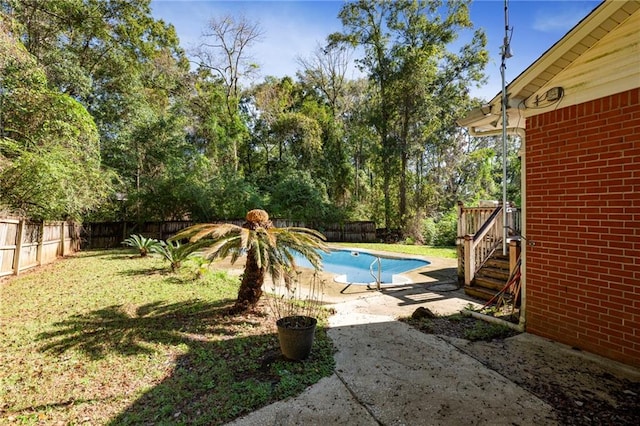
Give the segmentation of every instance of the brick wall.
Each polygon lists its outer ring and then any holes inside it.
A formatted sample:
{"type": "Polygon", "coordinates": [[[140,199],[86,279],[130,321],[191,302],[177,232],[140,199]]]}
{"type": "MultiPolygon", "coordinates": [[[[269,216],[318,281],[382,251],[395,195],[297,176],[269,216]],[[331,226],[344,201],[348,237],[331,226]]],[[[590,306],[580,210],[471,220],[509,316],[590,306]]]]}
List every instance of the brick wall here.
{"type": "Polygon", "coordinates": [[[541,114],[527,119],[526,158],[526,237],[536,244],[527,248],[527,268],[526,307],[527,331],[636,366],[640,364],[640,88],[585,103],[541,114]]]}

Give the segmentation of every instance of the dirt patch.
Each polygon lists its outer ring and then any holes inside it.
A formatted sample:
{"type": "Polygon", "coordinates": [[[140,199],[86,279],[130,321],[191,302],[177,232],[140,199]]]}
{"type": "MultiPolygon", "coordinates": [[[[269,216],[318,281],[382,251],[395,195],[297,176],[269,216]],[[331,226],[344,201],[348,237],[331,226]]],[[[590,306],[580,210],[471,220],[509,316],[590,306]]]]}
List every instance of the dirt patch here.
{"type": "Polygon", "coordinates": [[[590,354],[524,333],[520,334],[512,330],[510,336],[492,337],[487,332],[487,340],[470,341],[469,336],[470,330],[486,327],[484,321],[473,318],[455,316],[405,321],[423,332],[438,335],[457,348],[540,398],[556,410],[558,418],[563,425],[637,425],[640,418],[640,373],[635,369],[613,362],[605,364],[590,354]],[[553,345],[555,350],[548,350],[553,345]]]}

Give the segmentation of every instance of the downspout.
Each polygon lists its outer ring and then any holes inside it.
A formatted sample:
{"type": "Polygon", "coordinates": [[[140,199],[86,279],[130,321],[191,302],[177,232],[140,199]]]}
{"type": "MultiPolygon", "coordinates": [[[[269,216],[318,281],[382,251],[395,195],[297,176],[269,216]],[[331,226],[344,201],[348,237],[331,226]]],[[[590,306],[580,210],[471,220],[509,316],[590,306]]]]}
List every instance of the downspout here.
{"type": "Polygon", "coordinates": [[[464,309],[461,311],[463,315],[468,316],[485,321],[490,323],[502,325],[519,332],[525,332],[524,325],[520,323],[516,324],[513,323],[494,316],[484,314],[470,310],[464,309]]]}

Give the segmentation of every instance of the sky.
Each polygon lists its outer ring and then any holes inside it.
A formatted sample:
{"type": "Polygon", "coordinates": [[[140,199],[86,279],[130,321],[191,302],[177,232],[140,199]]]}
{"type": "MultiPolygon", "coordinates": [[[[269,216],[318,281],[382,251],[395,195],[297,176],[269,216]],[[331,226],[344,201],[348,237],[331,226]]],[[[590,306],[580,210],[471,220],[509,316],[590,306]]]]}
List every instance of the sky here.
{"type": "MultiPolygon", "coordinates": [[[[236,17],[243,16],[249,20],[258,23],[263,32],[263,37],[251,50],[251,55],[260,66],[259,82],[265,76],[281,77],[288,75],[293,77],[300,68],[297,58],[309,58],[319,45],[324,45],[327,35],[343,30],[338,15],[343,2],[336,0],[152,0],[151,5],[153,16],[175,26],[182,47],[188,52],[197,46],[209,20],[229,15],[236,17]]],[[[565,0],[508,0],[508,25],[512,28],[511,43],[512,57],[506,60],[505,78],[507,83],[513,80],[595,8],[601,1],[565,0]]],[[[502,86],[500,72],[501,48],[505,34],[505,19],[504,0],[474,0],[470,8],[470,17],[475,27],[484,29],[487,36],[487,46],[490,56],[490,61],[485,70],[489,80],[482,88],[471,88],[471,95],[487,100],[491,99],[500,92],[502,86]]],[[[355,78],[360,74],[353,67],[350,77],[355,78]]],[[[470,37],[470,33],[460,35],[461,39],[470,37]]]]}

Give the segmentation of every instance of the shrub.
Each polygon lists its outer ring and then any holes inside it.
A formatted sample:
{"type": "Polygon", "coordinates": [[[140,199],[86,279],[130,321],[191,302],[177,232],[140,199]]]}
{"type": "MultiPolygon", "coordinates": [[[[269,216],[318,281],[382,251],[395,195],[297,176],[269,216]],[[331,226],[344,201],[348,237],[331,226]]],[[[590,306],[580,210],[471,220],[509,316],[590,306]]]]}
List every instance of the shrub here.
{"type": "Polygon", "coordinates": [[[505,325],[488,323],[482,321],[478,321],[473,328],[465,330],[464,335],[465,338],[472,341],[490,341],[494,339],[503,339],[518,334],[517,332],[505,325]]]}
{"type": "Polygon", "coordinates": [[[154,249],[155,252],[160,254],[164,259],[170,262],[172,271],[174,272],[181,267],[183,262],[192,257],[197,255],[193,252],[194,246],[187,244],[183,245],[176,241],[168,241],[170,242],[161,241],[154,249]]]}
{"type": "Polygon", "coordinates": [[[293,175],[289,175],[275,185],[271,193],[271,208],[276,217],[284,217],[296,221],[314,222],[316,221],[320,222],[324,220],[331,209],[327,197],[325,187],[321,184],[314,180],[308,172],[304,171],[293,175]]]}
{"type": "Polygon", "coordinates": [[[404,244],[409,245],[421,245],[425,244],[422,230],[424,221],[422,213],[418,213],[414,216],[412,216],[408,219],[406,221],[404,228],[404,238],[405,236],[404,244]]]}
{"type": "Polygon", "coordinates": [[[451,211],[437,220],[430,218],[425,219],[422,224],[422,236],[426,245],[439,246],[452,246],[456,244],[457,230],[457,214],[455,211],[451,211]]]}
{"type": "Polygon", "coordinates": [[[132,234],[131,236],[123,241],[122,244],[132,247],[134,247],[138,249],[141,257],[145,257],[150,253],[155,251],[160,245],[159,241],[155,239],[145,237],[141,235],[136,235],[132,234]]]}
{"type": "Polygon", "coordinates": [[[436,223],[436,235],[434,240],[433,245],[438,246],[452,246],[456,244],[457,230],[457,214],[455,211],[451,211],[444,216],[436,223]]]}
{"type": "Polygon", "coordinates": [[[435,245],[435,242],[437,233],[437,229],[435,221],[433,218],[428,218],[423,221],[422,232],[424,244],[429,245],[435,245]]]}

